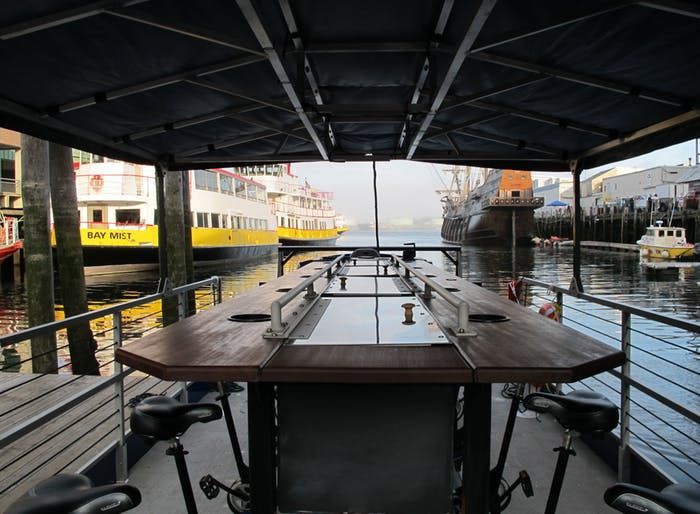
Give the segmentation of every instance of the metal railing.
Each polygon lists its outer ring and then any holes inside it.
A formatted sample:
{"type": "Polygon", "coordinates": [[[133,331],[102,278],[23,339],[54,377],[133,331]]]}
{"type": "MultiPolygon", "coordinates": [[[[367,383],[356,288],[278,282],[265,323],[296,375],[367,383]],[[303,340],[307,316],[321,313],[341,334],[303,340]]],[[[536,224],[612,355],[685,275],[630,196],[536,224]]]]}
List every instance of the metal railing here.
{"type": "Polygon", "coordinates": [[[700,333],[700,323],[674,318],[646,309],[585,293],[573,294],[566,288],[524,277],[523,282],[533,288],[528,294],[533,307],[539,307],[546,302],[557,303],[560,312],[559,322],[581,327],[585,333],[602,341],[620,348],[628,358],[621,369],[608,371],[603,377],[612,378],[612,382],[599,376],[581,382],[585,387],[606,389],[613,392],[621,412],[618,453],[618,479],[629,482],[631,455],[636,454],[661,476],[673,481],[689,480],[700,483],[700,442],[697,438],[700,424],[700,414],[691,407],[700,403],[700,393],[694,385],[700,378],[700,372],[691,365],[685,365],[679,355],[700,356],[700,345],[696,349],[670,340],[671,336],[679,337],[684,334],[697,338],[700,333]],[[652,323],[664,326],[664,335],[651,334],[651,327],[645,330],[635,329],[634,322],[639,324],[652,323]],[[681,334],[666,334],[669,328],[679,330],[681,334]],[[663,355],[667,350],[674,353],[673,359],[663,355]],[[671,397],[673,392],[682,395],[682,400],[671,397]],[[644,347],[646,342],[652,342],[655,347],[644,347]],[[556,298],[548,299],[553,293],[556,298]]]}
{"type": "Polygon", "coordinates": [[[306,291],[307,307],[301,312],[297,313],[295,320],[300,321],[303,317],[303,313],[307,311],[311,308],[313,299],[317,298],[318,294],[314,290],[314,282],[325,274],[329,280],[332,277],[334,265],[338,269],[341,261],[347,257],[342,255],[337,257],[318,271],[304,280],[282,296],[271,303],[271,326],[266,337],[285,337],[294,327],[292,323],[282,321],[282,308],[287,305],[297,297],[302,291],[306,291]]]}
{"type": "MultiPolygon", "coordinates": [[[[114,371],[110,376],[90,382],[77,393],[69,394],[46,408],[36,409],[33,415],[0,433],[0,449],[6,448],[65,414],[71,409],[95,398],[99,393],[113,388],[113,393],[99,406],[104,407],[113,400],[114,410],[109,410],[109,415],[90,430],[94,431],[103,426],[109,438],[101,444],[98,451],[92,450],[92,457],[80,467],[71,471],[82,472],[109,452],[114,451],[116,464],[115,475],[117,480],[122,481],[127,478],[126,438],[129,432],[126,423],[126,412],[125,379],[136,370],[130,368],[124,369],[114,358],[114,354],[127,338],[135,338],[163,325],[147,328],[137,333],[127,330],[129,324],[138,323],[149,317],[163,315],[161,310],[125,321],[125,311],[146,306],[167,298],[177,297],[177,313],[180,319],[190,314],[191,294],[196,294],[196,307],[200,310],[221,302],[222,297],[220,277],[215,276],[210,278],[97,310],[91,311],[65,319],[33,327],[0,338],[0,346],[8,348],[39,336],[53,335],[68,327],[85,324],[97,320],[111,320],[111,328],[95,334],[98,338],[111,331],[111,341],[107,340],[105,346],[98,346],[96,352],[110,351],[114,371]],[[110,429],[115,422],[116,414],[116,427],[110,429]]],[[[51,382],[50,389],[38,396],[23,398],[20,406],[25,407],[49,394],[58,394],[60,389],[88,377],[76,376],[56,384],[51,382]]],[[[23,387],[50,376],[56,376],[55,372],[28,376],[19,385],[6,387],[0,394],[0,403],[6,394],[11,393],[16,397],[23,387]]],[[[186,384],[176,384],[175,389],[168,382],[158,381],[148,389],[158,386],[174,395],[186,394],[186,384]]],[[[38,470],[34,468],[23,474],[15,472],[14,482],[0,483],[0,495],[38,470]]],[[[10,462],[4,462],[0,468],[0,475],[6,468],[19,466],[18,462],[36,449],[32,448],[14,457],[10,462]]],[[[33,356],[24,361],[13,362],[11,366],[3,366],[3,371],[18,369],[25,363],[39,356],[33,356]]],[[[65,448],[52,448],[51,452],[54,457],[67,450],[75,442],[69,442],[65,448]]],[[[17,410],[17,405],[0,410],[0,418],[17,410]]],[[[75,459],[51,473],[64,471],[75,459]]],[[[72,420],[68,428],[73,428],[82,418],[72,420]]]]}
{"type": "Polygon", "coordinates": [[[477,336],[476,332],[469,327],[469,307],[467,302],[453,294],[444,287],[420,272],[400,258],[396,256],[392,256],[392,260],[398,268],[403,268],[405,272],[404,278],[408,279],[412,274],[424,284],[424,289],[422,295],[424,299],[431,299],[433,291],[440,296],[451,305],[457,309],[458,319],[458,326],[455,333],[458,337],[467,336],[477,336]]]}

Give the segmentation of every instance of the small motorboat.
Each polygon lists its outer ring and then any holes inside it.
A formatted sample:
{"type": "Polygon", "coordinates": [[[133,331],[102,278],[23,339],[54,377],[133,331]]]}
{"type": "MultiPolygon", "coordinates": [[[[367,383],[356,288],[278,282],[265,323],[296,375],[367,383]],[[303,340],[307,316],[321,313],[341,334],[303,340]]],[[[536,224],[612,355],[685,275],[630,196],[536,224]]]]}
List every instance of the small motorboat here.
{"type": "Polygon", "coordinates": [[[640,247],[642,257],[658,259],[672,260],[690,257],[695,254],[695,248],[693,244],[687,242],[685,228],[669,226],[664,227],[662,221],[657,221],[657,225],[647,227],[645,234],[636,242],[640,247]]]}

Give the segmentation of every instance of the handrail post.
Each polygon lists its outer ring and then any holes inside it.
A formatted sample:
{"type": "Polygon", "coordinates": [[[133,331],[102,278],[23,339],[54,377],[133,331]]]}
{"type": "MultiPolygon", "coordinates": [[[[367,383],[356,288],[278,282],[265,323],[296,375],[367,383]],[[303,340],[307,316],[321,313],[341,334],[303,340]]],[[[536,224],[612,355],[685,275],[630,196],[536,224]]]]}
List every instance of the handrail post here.
{"type": "Polygon", "coordinates": [[[282,315],[281,311],[282,307],[279,301],[274,301],[271,305],[271,331],[275,333],[281,333],[284,329],[282,321],[282,315]]]}
{"type": "Polygon", "coordinates": [[[560,291],[556,293],[556,300],[555,300],[558,306],[559,311],[558,322],[563,325],[563,316],[564,310],[563,312],[564,304],[563,293],[560,291]]]}
{"type": "MultiPolygon", "coordinates": [[[[188,312],[187,291],[177,292],[178,310],[178,320],[181,320],[187,317],[188,312]]],[[[183,381],[178,383],[181,388],[181,391],[178,399],[182,402],[187,403],[188,399],[187,382],[183,381]]]]}
{"type": "Polygon", "coordinates": [[[630,395],[631,388],[628,380],[631,372],[631,314],[625,310],[621,310],[621,349],[625,355],[625,361],[622,366],[622,375],[620,392],[621,396],[620,407],[620,443],[618,451],[618,480],[627,483],[630,479],[630,408],[631,406],[630,395]]]}
{"type": "Polygon", "coordinates": [[[284,250],[280,247],[278,247],[277,256],[277,276],[278,278],[284,275],[284,250]]]}
{"type": "MultiPolygon", "coordinates": [[[[123,369],[122,364],[115,359],[114,362],[114,372],[120,378],[114,383],[116,408],[118,421],[118,439],[115,451],[115,476],[117,482],[124,482],[128,477],[128,469],[126,440],[125,407],[123,369]]],[[[121,312],[117,312],[112,315],[113,321],[113,330],[114,352],[122,346],[122,325],[121,312]]]]}
{"type": "Polygon", "coordinates": [[[213,300],[214,304],[220,304],[222,301],[222,282],[220,276],[211,276],[211,282],[210,287],[213,300]]]}
{"type": "Polygon", "coordinates": [[[456,268],[455,270],[456,276],[461,277],[462,275],[462,253],[461,248],[458,250],[456,250],[456,268]]]}

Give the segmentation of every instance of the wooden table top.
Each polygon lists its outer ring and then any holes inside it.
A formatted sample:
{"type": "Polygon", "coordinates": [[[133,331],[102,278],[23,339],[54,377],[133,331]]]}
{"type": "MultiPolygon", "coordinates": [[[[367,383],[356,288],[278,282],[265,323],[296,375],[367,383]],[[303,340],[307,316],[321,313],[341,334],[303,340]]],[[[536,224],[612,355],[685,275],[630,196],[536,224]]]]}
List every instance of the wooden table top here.
{"type": "MultiPolygon", "coordinates": [[[[118,361],[166,380],[368,383],[394,383],[543,382],[571,382],[620,366],[624,361],[624,353],[553,321],[424,262],[420,262],[421,271],[436,276],[432,279],[445,286],[459,289],[454,294],[467,300],[471,313],[503,314],[511,318],[508,322],[489,324],[470,323],[478,335],[459,339],[451,337],[452,345],[416,346],[363,345],[355,346],[331,345],[289,345],[262,337],[270,323],[233,323],[226,318],[235,313],[269,313],[270,303],[284,293],[277,290],[292,287],[321,266],[317,262],[305,267],[129,344],[117,351],[118,361]]],[[[439,325],[446,327],[456,326],[456,310],[436,295],[428,304],[439,325]]],[[[317,292],[323,288],[327,280],[323,277],[317,280],[317,292]]],[[[292,304],[284,310],[296,307],[292,304]]]]}

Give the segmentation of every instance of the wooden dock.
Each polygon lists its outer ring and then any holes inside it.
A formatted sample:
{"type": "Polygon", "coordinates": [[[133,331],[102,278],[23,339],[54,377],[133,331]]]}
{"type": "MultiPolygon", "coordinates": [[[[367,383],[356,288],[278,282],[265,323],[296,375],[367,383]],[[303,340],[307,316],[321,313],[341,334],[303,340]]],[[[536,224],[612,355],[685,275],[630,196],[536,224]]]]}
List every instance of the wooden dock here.
{"type": "Polygon", "coordinates": [[[610,251],[624,252],[639,253],[639,247],[637,244],[619,243],[612,242],[590,241],[582,241],[581,244],[582,248],[593,249],[597,250],[610,251]]]}
{"type": "MultiPolygon", "coordinates": [[[[3,448],[0,454],[0,511],[4,511],[9,504],[39,481],[61,472],[82,472],[117,439],[119,434],[115,388],[110,386],[26,436],[3,448]]],[[[0,395],[2,406],[0,413],[0,433],[4,433],[87,388],[106,381],[107,377],[90,376],[21,374],[0,372],[0,395]]],[[[141,374],[135,373],[125,379],[124,394],[125,401],[145,392],[156,394],[175,391],[179,385],[141,374]]],[[[131,410],[127,407],[126,412],[127,420],[131,410]]]]}

